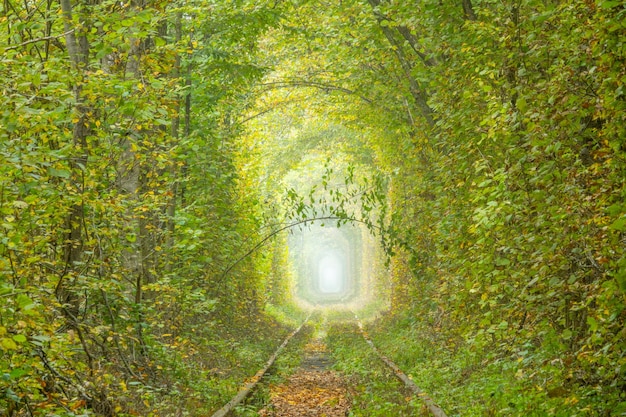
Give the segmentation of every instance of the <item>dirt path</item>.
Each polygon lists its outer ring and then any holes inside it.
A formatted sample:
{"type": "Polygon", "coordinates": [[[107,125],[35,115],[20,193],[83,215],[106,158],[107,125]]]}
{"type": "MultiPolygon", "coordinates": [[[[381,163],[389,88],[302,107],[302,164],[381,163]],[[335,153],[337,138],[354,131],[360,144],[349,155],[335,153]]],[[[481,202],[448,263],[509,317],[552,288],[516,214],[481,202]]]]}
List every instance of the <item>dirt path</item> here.
{"type": "Polygon", "coordinates": [[[329,369],[331,363],[324,340],[320,338],[305,346],[305,356],[301,366],[288,380],[285,384],[270,387],[270,404],[259,412],[259,416],[266,417],[345,417],[348,413],[350,406],[347,394],[346,383],[340,375],[329,369]]]}

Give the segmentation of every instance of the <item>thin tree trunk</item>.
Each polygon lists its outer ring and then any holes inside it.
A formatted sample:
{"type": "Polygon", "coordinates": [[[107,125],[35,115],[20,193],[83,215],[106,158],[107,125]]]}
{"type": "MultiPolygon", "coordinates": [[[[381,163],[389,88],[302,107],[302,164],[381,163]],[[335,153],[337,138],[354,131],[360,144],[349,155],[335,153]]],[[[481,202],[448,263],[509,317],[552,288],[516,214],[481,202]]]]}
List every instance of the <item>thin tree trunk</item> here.
{"type": "MultiPolygon", "coordinates": [[[[73,275],[75,265],[81,260],[83,253],[83,239],[84,211],[83,202],[73,202],[66,219],[67,236],[64,240],[64,272],[60,278],[55,290],[57,298],[62,305],[68,321],[73,325],[78,313],[80,301],[76,293],[70,289],[66,280],[73,275]]],[[[70,181],[73,187],[81,196],[84,192],[84,170],[87,164],[88,156],[88,150],[87,137],[90,131],[88,118],[89,110],[82,96],[81,82],[73,86],[77,119],[73,127],[73,143],[74,151],[70,161],[71,174],[70,181]]],[[[72,69],[82,76],[88,63],[89,46],[86,37],[76,35],[76,27],[73,22],[72,7],[69,0],[60,0],[65,31],[66,46],[72,69]]]]}
{"type": "MultiPolygon", "coordinates": [[[[427,104],[428,94],[411,73],[414,65],[405,55],[402,43],[396,37],[393,30],[386,25],[380,24],[381,30],[391,45],[401,66],[405,76],[409,84],[409,90],[421,115],[430,127],[434,127],[433,109],[427,104]]],[[[381,4],[380,0],[367,0],[373,9],[377,20],[381,24],[384,19],[383,16],[375,9],[381,4]]]]}
{"type": "MultiPolygon", "coordinates": [[[[175,223],[174,218],[176,214],[179,176],[179,167],[174,165],[171,169],[172,183],[170,192],[171,194],[167,208],[167,233],[166,242],[167,254],[173,248],[174,244],[175,223]]],[[[171,133],[174,140],[178,142],[180,135],[180,114],[182,97],[178,95],[175,108],[176,116],[172,119],[171,133]]],[[[182,38],[182,13],[177,13],[174,27],[175,35],[175,43],[178,44],[182,38]]],[[[172,78],[178,80],[181,75],[181,56],[177,55],[175,61],[174,68],[172,72],[172,78]]],[[[173,265],[170,261],[166,266],[167,271],[172,271],[173,265]]]]}
{"type": "Polygon", "coordinates": [[[462,4],[464,13],[466,19],[472,21],[476,21],[477,19],[471,0],[462,0],[462,4]]]}

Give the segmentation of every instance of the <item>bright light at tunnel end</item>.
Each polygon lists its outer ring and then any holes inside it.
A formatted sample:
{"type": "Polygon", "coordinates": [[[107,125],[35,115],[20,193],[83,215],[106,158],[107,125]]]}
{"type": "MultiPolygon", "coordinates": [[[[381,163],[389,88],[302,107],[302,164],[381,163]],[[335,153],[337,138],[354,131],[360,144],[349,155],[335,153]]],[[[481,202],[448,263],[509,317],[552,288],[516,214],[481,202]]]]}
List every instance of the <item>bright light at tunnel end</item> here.
{"type": "Polygon", "coordinates": [[[323,294],[336,294],[341,293],[344,287],[344,278],[342,262],[336,254],[327,254],[320,259],[318,269],[318,274],[319,292],[323,294]]]}
{"type": "Polygon", "coordinates": [[[371,256],[364,255],[373,253],[374,240],[366,229],[356,226],[346,225],[339,228],[326,224],[326,226],[317,225],[295,232],[290,236],[289,245],[290,260],[295,278],[292,293],[294,302],[303,309],[358,310],[374,302],[378,304],[380,300],[373,298],[372,290],[376,286],[373,281],[375,275],[371,256]]]}

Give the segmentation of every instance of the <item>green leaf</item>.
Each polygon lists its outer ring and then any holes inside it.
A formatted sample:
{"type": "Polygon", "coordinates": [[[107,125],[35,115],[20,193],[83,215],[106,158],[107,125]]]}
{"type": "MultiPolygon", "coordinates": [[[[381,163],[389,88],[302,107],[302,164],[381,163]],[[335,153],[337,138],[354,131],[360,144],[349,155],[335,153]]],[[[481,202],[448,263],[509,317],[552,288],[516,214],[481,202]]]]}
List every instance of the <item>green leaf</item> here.
{"type": "Polygon", "coordinates": [[[38,346],[43,346],[44,344],[45,343],[50,341],[51,340],[49,336],[41,335],[36,335],[31,337],[31,343],[38,346]]]}
{"type": "Polygon", "coordinates": [[[612,223],[609,227],[609,228],[613,230],[620,231],[620,232],[626,230],[626,217],[621,217],[612,223]]]}
{"type": "Polygon", "coordinates": [[[613,8],[624,4],[623,3],[622,1],[603,1],[599,4],[601,8],[608,9],[613,8]]]}
{"type": "Polygon", "coordinates": [[[28,371],[24,370],[25,369],[15,368],[17,369],[13,369],[9,375],[10,378],[12,379],[16,379],[20,377],[28,374],[28,371]]]}
{"type": "Polygon", "coordinates": [[[6,397],[15,402],[17,402],[16,403],[21,401],[20,397],[10,388],[8,388],[5,393],[6,397]]]}
{"type": "Polygon", "coordinates": [[[19,308],[23,310],[28,310],[33,308],[34,307],[34,303],[29,297],[24,294],[19,294],[16,298],[16,302],[19,308]]]}
{"type": "Polygon", "coordinates": [[[541,24],[553,15],[553,11],[549,11],[538,15],[536,17],[532,18],[536,24],[540,25],[541,24]]]}
{"type": "Polygon", "coordinates": [[[511,264],[510,260],[509,260],[505,258],[497,258],[495,262],[497,266],[508,266],[511,264]]]}
{"type": "Polygon", "coordinates": [[[609,214],[611,216],[616,216],[624,212],[624,206],[621,204],[613,204],[606,209],[607,214],[609,214]]]}
{"type": "Polygon", "coordinates": [[[516,105],[518,109],[521,113],[525,113],[528,108],[527,105],[526,99],[523,97],[519,97],[516,102],[516,105]]]}
{"type": "Polygon", "coordinates": [[[3,338],[0,342],[0,347],[4,350],[6,351],[11,350],[17,350],[17,344],[12,339],[8,338],[3,338]]]}
{"type": "Polygon", "coordinates": [[[19,335],[15,335],[11,338],[16,342],[21,344],[27,342],[27,338],[23,335],[21,334],[17,334],[19,335]]]}
{"type": "Polygon", "coordinates": [[[0,286],[0,296],[3,295],[11,293],[14,291],[13,287],[9,286],[5,284],[2,284],[2,286],[0,286]]]}
{"type": "Polygon", "coordinates": [[[48,168],[48,173],[50,176],[63,178],[68,179],[70,178],[71,174],[71,172],[67,170],[58,169],[54,168],[48,168]]]}

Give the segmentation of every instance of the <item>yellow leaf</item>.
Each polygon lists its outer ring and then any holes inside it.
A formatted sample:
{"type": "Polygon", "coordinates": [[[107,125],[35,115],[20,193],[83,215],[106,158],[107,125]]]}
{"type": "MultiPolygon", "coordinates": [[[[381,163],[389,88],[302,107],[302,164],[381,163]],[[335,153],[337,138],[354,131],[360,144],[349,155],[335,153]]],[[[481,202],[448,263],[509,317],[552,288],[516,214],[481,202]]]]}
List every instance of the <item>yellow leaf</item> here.
{"type": "Polygon", "coordinates": [[[7,351],[8,350],[17,350],[17,345],[12,339],[8,338],[3,338],[0,342],[0,346],[3,350],[7,351]]]}

